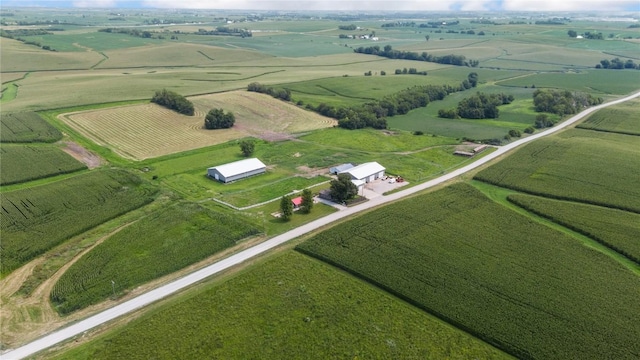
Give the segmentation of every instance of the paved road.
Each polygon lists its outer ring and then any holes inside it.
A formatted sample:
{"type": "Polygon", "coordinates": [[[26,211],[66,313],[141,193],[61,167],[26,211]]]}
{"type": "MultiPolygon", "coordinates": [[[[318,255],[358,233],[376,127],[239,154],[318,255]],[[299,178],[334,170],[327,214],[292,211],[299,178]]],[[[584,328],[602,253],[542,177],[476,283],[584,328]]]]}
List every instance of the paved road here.
{"type": "Polygon", "coordinates": [[[630,96],[587,109],[555,127],[511,143],[472,163],[440,177],[390,195],[377,197],[365,203],[336,212],[268,240],[174,281],[92,316],[56,331],[21,347],[1,355],[0,359],[20,359],[38,352],[133,311],[168,296],[189,286],[265,252],[295,238],[338,220],[368,209],[396,200],[442,183],[468,172],[490,161],[519,146],[556,132],[571,125],[587,115],[604,107],[620,103],[640,96],[640,91],[630,96]]]}

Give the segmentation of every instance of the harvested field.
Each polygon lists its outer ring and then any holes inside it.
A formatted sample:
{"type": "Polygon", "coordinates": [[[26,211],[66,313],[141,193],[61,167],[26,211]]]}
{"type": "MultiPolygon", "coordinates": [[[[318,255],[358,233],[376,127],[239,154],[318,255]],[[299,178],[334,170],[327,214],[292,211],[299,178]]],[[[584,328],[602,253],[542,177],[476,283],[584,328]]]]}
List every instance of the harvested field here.
{"type": "Polygon", "coordinates": [[[63,114],[60,119],[84,135],[100,145],[108,147],[123,157],[141,160],[222,143],[248,136],[262,137],[271,140],[286,139],[293,133],[333,126],[335,121],[298,108],[265,95],[240,91],[202,96],[191,98],[196,108],[196,116],[185,116],[154,104],[145,104],[63,114]],[[219,106],[236,115],[236,124],[232,129],[208,130],[203,128],[204,118],[209,109],[219,106]]]}

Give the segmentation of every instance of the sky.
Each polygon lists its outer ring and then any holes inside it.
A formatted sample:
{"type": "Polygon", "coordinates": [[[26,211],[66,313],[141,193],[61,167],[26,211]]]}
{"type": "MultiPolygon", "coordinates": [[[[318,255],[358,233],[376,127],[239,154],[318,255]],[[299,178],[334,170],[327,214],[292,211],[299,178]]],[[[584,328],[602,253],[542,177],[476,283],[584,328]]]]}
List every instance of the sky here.
{"type": "Polygon", "coordinates": [[[383,0],[325,0],[321,1],[313,0],[2,0],[2,7],[23,7],[28,6],[74,8],[123,8],[220,9],[273,10],[331,10],[354,11],[373,11],[377,10],[392,11],[532,11],[539,12],[572,11],[640,12],[640,0],[383,0]]]}

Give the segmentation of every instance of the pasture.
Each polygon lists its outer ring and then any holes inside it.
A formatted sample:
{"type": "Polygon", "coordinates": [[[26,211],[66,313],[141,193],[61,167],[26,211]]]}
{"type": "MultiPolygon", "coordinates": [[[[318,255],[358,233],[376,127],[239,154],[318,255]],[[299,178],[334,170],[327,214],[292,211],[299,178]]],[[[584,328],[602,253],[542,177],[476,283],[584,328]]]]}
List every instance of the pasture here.
{"type": "Polygon", "coordinates": [[[243,239],[258,234],[258,230],[240,218],[207,209],[192,203],[178,203],[174,205],[147,216],[125,228],[94,248],[71,266],[56,283],[50,295],[54,307],[60,314],[65,315],[93,304],[107,299],[115,293],[119,296],[139,285],[176,271],[232,246],[243,239]]]}
{"type": "Polygon", "coordinates": [[[527,210],[551,220],[561,225],[583,234],[601,243],[635,262],[640,266],[640,214],[602,207],[543,198],[527,195],[515,194],[507,197],[509,201],[527,210]]]}
{"type": "Polygon", "coordinates": [[[532,194],[566,200],[575,201],[640,213],[640,189],[637,185],[637,180],[640,176],[640,139],[636,136],[632,136],[578,129],[572,129],[550,138],[540,139],[523,147],[501,161],[478,173],[474,179],[532,194]]]}
{"type": "Polygon", "coordinates": [[[0,185],[6,185],[20,183],[33,180],[82,170],[87,168],[86,166],[69,155],[56,146],[50,145],[5,145],[0,148],[0,155],[3,159],[0,163],[0,185]]]}
{"type": "Polygon", "coordinates": [[[60,131],[45,121],[35,112],[23,112],[19,113],[3,113],[0,117],[0,142],[9,143],[51,142],[54,142],[61,139],[62,135],[60,131]]]}
{"type": "Polygon", "coordinates": [[[141,160],[218,144],[253,135],[275,140],[289,137],[292,133],[333,126],[335,121],[303,110],[265,95],[241,91],[228,93],[209,95],[192,98],[197,113],[193,116],[182,115],[154,104],[146,104],[87,111],[61,115],[60,119],[80,133],[102,146],[106,146],[122,156],[132,159],[141,160]],[[233,112],[236,117],[236,124],[231,129],[208,130],[204,129],[204,117],[209,110],[220,105],[227,111],[233,112]]]}
{"type": "Polygon", "coordinates": [[[633,358],[640,348],[636,340],[640,335],[637,324],[640,319],[640,279],[610,257],[583,246],[580,242],[560,232],[553,230],[490,200],[477,190],[466,184],[456,184],[433,193],[413,197],[373,211],[315,235],[299,245],[297,249],[343,269],[397,296],[519,358],[633,358]]]}
{"type": "Polygon", "coordinates": [[[209,284],[189,294],[163,304],[127,325],[105,334],[88,343],[53,357],[59,359],[107,359],[125,357],[133,359],[173,359],[178,352],[189,358],[209,357],[228,358],[280,358],[284,353],[289,358],[410,358],[507,359],[507,355],[484,343],[367,284],[331,267],[295,252],[289,251],[255,266],[225,281],[209,284]]]}
{"type": "Polygon", "coordinates": [[[122,170],[104,170],[84,174],[49,184],[3,193],[0,199],[2,206],[2,217],[0,222],[2,233],[1,274],[5,275],[71,237],[90,229],[109,220],[152,201],[157,190],[149,186],[136,176],[122,170]]]}
{"type": "Polygon", "coordinates": [[[635,135],[640,136],[640,109],[640,100],[634,98],[634,100],[600,110],[592,115],[586,120],[577,126],[578,128],[631,135],[635,135]]]}

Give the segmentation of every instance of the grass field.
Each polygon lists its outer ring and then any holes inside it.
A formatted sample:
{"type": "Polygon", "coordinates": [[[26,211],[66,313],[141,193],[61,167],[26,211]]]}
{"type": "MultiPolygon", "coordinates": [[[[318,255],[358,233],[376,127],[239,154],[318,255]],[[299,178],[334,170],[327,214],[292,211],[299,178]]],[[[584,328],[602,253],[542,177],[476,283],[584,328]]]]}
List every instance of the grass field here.
{"type": "Polygon", "coordinates": [[[638,89],[638,84],[640,81],[640,72],[632,70],[600,70],[594,69],[580,72],[546,73],[537,73],[529,76],[511,79],[499,82],[498,84],[503,86],[518,87],[530,86],[534,85],[538,88],[556,88],[591,93],[596,96],[605,97],[615,95],[622,95],[630,93],[638,89]]]}
{"type": "Polygon", "coordinates": [[[640,137],[578,129],[572,129],[551,138],[541,139],[518,150],[510,156],[477,174],[476,179],[496,185],[543,196],[588,203],[636,212],[640,212],[640,189],[637,185],[637,180],[640,176],[640,137]]]}
{"type": "Polygon", "coordinates": [[[577,126],[578,128],[609,132],[632,135],[640,135],[640,109],[640,100],[636,99],[621,104],[603,109],[591,115],[588,119],[577,126]]]}
{"type": "Polygon", "coordinates": [[[209,210],[192,203],[180,203],[141,219],[114,235],[85,255],[65,272],[53,288],[51,295],[51,300],[56,310],[64,315],[106,299],[114,294],[113,289],[119,295],[127,292],[137,286],[164,275],[171,273],[234,245],[239,241],[249,236],[257,234],[258,230],[238,218],[209,210]],[[111,280],[115,283],[112,288],[111,280]]]}
{"type": "Polygon", "coordinates": [[[54,142],[61,139],[62,135],[59,130],[49,124],[45,121],[35,112],[23,112],[21,113],[7,113],[0,115],[0,142],[26,143],[33,142],[54,142]]]}
{"type": "Polygon", "coordinates": [[[293,132],[305,131],[334,125],[335,121],[303,110],[265,95],[241,91],[214,95],[203,96],[192,98],[196,109],[195,116],[182,115],[154,104],[137,105],[96,110],[62,115],[60,118],[79,132],[101,145],[106,146],[125,157],[140,160],[222,143],[252,135],[258,135],[266,138],[279,139],[286,138],[293,132]],[[220,106],[236,115],[236,123],[232,129],[208,130],[204,129],[204,118],[209,109],[220,106]]]}
{"type": "Polygon", "coordinates": [[[526,195],[509,195],[508,200],[528,210],[564,226],[579,232],[597,241],[640,264],[640,214],[590,205],[548,199],[526,195]]]}
{"type": "Polygon", "coordinates": [[[69,155],[56,146],[48,145],[3,145],[0,149],[0,155],[3,159],[0,162],[0,185],[8,185],[77,171],[88,168],[86,166],[69,155]]]}
{"type": "Polygon", "coordinates": [[[361,358],[486,359],[509,358],[505,354],[380,291],[333,268],[295,252],[287,252],[219,284],[209,285],[195,293],[170,302],[134,321],[125,328],[120,328],[78,348],[59,355],[58,359],[108,359],[124,357],[132,359],[173,359],[178,352],[188,358],[212,357],[217,358],[246,358],[279,359],[285,354],[292,359],[319,358],[361,358]]]}
{"type": "Polygon", "coordinates": [[[72,236],[83,232],[119,215],[148,203],[153,199],[156,190],[143,183],[141,179],[127,172],[118,170],[106,170],[93,172],[45,185],[3,193],[0,199],[2,206],[1,230],[2,234],[1,273],[5,275],[72,236]]]}
{"type": "Polygon", "coordinates": [[[640,319],[640,278],[607,256],[586,247],[571,237],[546,227],[493,202],[469,185],[457,184],[433,193],[419,196],[390,205],[327,230],[298,245],[297,249],[336,265],[432,313],[519,358],[633,358],[640,349],[636,340],[640,334],[637,324],[640,319]]]}

